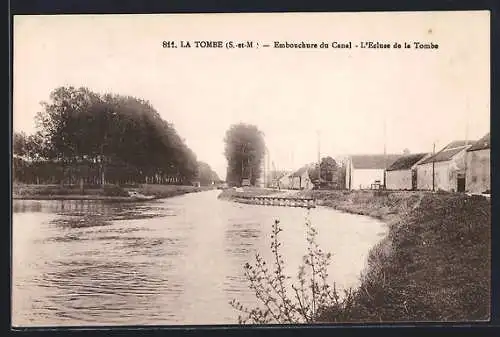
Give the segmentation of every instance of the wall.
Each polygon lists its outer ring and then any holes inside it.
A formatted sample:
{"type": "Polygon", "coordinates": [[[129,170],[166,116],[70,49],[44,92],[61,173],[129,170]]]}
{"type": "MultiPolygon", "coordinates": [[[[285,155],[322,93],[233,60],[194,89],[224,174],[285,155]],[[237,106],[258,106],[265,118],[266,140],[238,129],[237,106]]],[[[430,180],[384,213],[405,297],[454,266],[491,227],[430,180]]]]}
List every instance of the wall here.
{"type": "Polygon", "coordinates": [[[298,177],[298,176],[291,178],[290,188],[293,189],[311,189],[313,188],[313,184],[311,181],[307,172],[305,172],[302,176],[298,177]]]}
{"type": "Polygon", "coordinates": [[[451,161],[446,161],[444,162],[439,162],[435,163],[435,190],[451,191],[452,189],[456,190],[456,180],[454,185],[452,184],[453,176],[453,172],[451,169],[451,161]]]}
{"type": "MultiPolygon", "coordinates": [[[[453,192],[457,190],[457,179],[459,174],[463,174],[465,171],[465,151],[463,150],[454,156],[451,160],[442,162],[436,162],[434,170],[435,178],[434,187],[436,191],[441,190],[453,192]]],[[[428,163],[417,166],[417,189],[422,190],[432,190],[432,163],[428,163]]]]}
{"type": "Polygon", "coordinates": [[[417,168],[417,189],[420,190],[432,190],[432,163],[428,163],[426,164],[418,165],[417,168]]]}
{"type": "Polygon", "coordinates": [[[309,177],[309,175],[307,171],[302,175],[301,184],[301,188],[304,189],[312,189],[314,185],[309,177]]]}
{"type": "Polygon", "coordinates": [[[481,193],[491,189],[490,172],[490,148],[482,150],[467,152],[466,156],[467,160],[466,181],[466,191],[474,193],[481,193]]]}
{"type": "MultiPolygon", "coordinates": [[[[453,178],[453,176],[449,177],[451,172],[450,167],[451,161],[446,161],[444,162],[437,162],[433,164],[435,165],[434,172],[434,188],[436,191],[439,190],[450,191],[452,188],[456,190],[456,179],[453,185],[451,181],[453,178]]],[[[417,166],[417,190],[433,190],[432,167],[432,163],[427,163],[425,164],[417,166]]]]}
{"type": "Polygon", "coordinates": [[[358,169],[352,168],[351,173],[351,177],[352,181],[351,185],[351,189],[370,189],[375,180],[379,180],[381,184],[383,184],[384,178],[384,169],[358,169]]]}
{"type": "Polygon", "coordinates": [[[464,150],[454,156],[451,161],[448,174],[448,191],[457,191],[457,184],[458,176],[461,175],[465,177],[466,169],[465,171],[466,165],[466,153],[468,153],[464,150]]]}
{"type": "Polygon", "coordinates": [[[412,190],[412,173],[410,169],[405,170],[386,171],[386,188],[392,190],[412,190]]]}

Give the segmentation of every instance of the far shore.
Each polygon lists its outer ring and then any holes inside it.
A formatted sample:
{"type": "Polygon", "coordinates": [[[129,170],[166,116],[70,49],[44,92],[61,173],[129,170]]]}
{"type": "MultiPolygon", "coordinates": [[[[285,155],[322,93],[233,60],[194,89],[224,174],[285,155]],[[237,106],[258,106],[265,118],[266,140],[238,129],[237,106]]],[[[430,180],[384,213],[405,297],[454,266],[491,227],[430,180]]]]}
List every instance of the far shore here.
{"type": "Polygon", "coordinates": [[[103,188],[97,186],[85,188],[83,195],[78,186],[40,185],[14,184],[13,189],[12,198],[15,200],[98,200],[114,202],[141,202],[168,198],[186,194],[216,189],[214,185],[200,187],[184,185],[171,185],[143,184],[133,187],[124,187],[114,186],[103,188]],[[129,191],[135,191],[150,198],[144,199],[133,197],[127,195],[129,191]]]}
{"type": "Polygon", "coordinates": [[[101,200],[105,201],[126,202],[151,201],[149,200],[161,199],[161,197],[156,197],[149,199],[141,199],[129,197],[112,196],[90,195],[39,195],[23,196],[19,196],[13,195],[12,199],[15,200],[101,200]]]}

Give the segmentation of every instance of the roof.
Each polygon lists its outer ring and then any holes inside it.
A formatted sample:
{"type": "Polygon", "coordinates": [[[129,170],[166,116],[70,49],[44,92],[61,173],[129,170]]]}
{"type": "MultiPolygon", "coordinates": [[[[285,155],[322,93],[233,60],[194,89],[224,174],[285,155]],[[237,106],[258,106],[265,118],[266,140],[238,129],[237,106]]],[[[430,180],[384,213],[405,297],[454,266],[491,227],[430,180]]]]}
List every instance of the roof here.
{"type": "Polygon", "coordinates": [[[388,167],[398,159],[403,156],[396,154],[386,154],[388,155],[380,154],[375,155],[351,155],[352,166],[356,169],[384,169],[388,167]]]}
{"type": "Polygon", "coordinates": [[[387,171],[402,170],[410,169],[423,158],[428,154],[425,153],[420,153],[416,154],[406,155],[402,157],[401,157],[394,162],[391,166],[387,168],[387,171]]]}
{"type": "Polygon", "coordinates": [[[481,139],[474,143],[473,144],[467,151],[474,151],[486,149],[490,149],[490,133],[487,133],[486,135],[481,138],[481,139]]]}
{"type": "Polygon", "coordinates": [[[310,165],[306,165],[300,168],[289,176],[293,177],[297,177],[301,176],[308,171],[308,170],[312,165],[308,164],[310,165]]]}
{"type": "Polygon", "coordinates": [[[278,180],[283,178],[291,176],[291,173],[293,172],[291,172],[285,171],[287,172],[282,172],[278,175],[276,177],[278,180]]]}
{"type": "Polygon", "coordinates": [[[290,175],[292,177],[297,177],[301,176],[307,171],[307,167],[305,166],[303,167],[302,167],[290,175]]]}
{"type": "Polygon", "coordinates": [[[426,159],[418,164],[424,164],[434,162],[439,162],[451,160],[454,156],[471,145],[466,145],[468,142],[469,144],[473,142],[461,141],[454,141],[445,147],[434,155],[426,159]]]}
{"type": "Polygon", "coordinates": [[[470,141],[464,140],[457,140],[450,143],[441,150],[444,150],[449,149],[466,146],[467,145],[469,145],[475,142],[475,141],[468,140],[470,141]]]}

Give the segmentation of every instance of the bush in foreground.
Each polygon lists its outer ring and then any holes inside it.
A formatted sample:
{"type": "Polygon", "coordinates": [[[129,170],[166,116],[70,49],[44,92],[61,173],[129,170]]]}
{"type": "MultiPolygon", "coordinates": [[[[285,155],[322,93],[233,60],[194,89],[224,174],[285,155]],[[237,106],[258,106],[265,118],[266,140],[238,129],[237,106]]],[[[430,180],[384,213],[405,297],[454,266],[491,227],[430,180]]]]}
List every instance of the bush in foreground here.
{"type": "Polygon", "coordinates": [[[279,249],[281,245],[279,234],[282,230],[277,219],[273,224],[271,249],[274,259],[273,263],[267,263],[257,252],[254,266],[247,263],[244,267],[246,277],[250,285],[261,305],[254,308],[245,307],[238,300],[233,300],[229,303],[245,316],[239,316],[239,323],[265,324],[274,323],[286,324],[303,323],[314,323],[327,309],[329,313],[335,313],[335,320],[345,320],[345,316],[352,304],[352,291],[346,291],[344,297],[340,298],[334,283],[333,287],[328,284],[328,274],[327,270],[331,259],[331,254],[323,252],[316,242],[317,230],[306,220],[308,249],[298,273],[298,284],[288,284],[291,277],[284,274],[284,261],[279,249]]]}

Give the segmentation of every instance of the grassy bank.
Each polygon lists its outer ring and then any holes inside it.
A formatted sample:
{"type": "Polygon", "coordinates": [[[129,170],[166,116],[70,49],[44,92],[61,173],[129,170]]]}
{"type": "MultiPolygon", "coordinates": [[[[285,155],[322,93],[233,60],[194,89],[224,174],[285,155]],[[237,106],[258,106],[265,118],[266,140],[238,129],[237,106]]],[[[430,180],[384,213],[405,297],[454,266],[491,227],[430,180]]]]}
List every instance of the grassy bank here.
{"type": "Polygon", "coordinates": [[[382,220],[387,223],[400,220],[401,216],[411,211],[419,205],[423,197],[431,193],[425,192],[395,191],[337,191],[311,190],[309,191],[299,191],[297,196],[306,197],[310,197],[316,199],[318,204],[336,209],[345,212],[373,217],[382,220]]]}
{"type": "Polygon", "coordinates": [[[371,192],[311,191],[302,193],[322,200],[324,205],[348,212],[376,217],[389,223],[389,235],[370,251],[369,266],[362,278],[361,286],[355,293],[353,305],[341,314],[332,310],[323,315],[319,321],[375,322],[406,321],[455,321],[488,320],[490,315],[491,235],[491,205],[489,199],[481,196],[468,196],[463,194],[414,192],[371,192]]]}
{"type": "Polygon", "coordinates": [[[146,184],[129,187],[121,187],[113,185],[107,185],[103,187],[99,186],[84,186],[83,194],[79,186],[75,185],[70,186],[52,185],[35,185],[13,184],[13,199],[58,200],[111,200],[122,201],[131,200],[128,196],[128,191],[136,191],[144,195],[153,196],[158,199],[171,197],[179,195],[213,189],[213,186],[199,187],[175,185],[162,185],[146,184]]]}
{"type": "Polygon", "coordinates": [[[142,194],[147,195],[152,195],[158,198],[167,198],[179,195],[190,193],[212,190],[216,188],[212,186],[203,186],[199,187],[178,185],[163,185],[149,184],[147,185],[141,185],[136,188],[129,189],[137,191],[142,194]]]}

